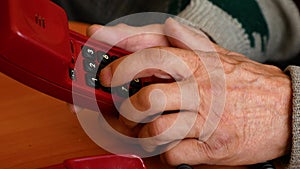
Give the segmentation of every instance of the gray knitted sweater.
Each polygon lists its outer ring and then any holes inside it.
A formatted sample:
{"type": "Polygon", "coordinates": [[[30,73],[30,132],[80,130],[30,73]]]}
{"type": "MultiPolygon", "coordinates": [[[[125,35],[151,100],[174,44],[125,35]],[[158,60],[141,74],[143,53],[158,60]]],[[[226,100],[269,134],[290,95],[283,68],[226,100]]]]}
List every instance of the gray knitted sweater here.
{"type": "Polygon", "coordinates": [[[288,169],[296,169],[300,168],[300,67],[296,66],[290,66],[285,70],[290,74],[292,81],[293,97],[293,101],[292,105],[293,105],[292,125],[292,145],[291,156],[289,165],[288,169]]]}
{"type": "MultiPolygon", "coordinates": [[[[260,62],[264,62],[268,60],[279,61],[287,60],[299,53],[300,47],[300,19],[299,12],[295,4],[290,0],[215,0],[191,0],[190,4],[178,15],[189,21],[188,24],[205,32],[217,43],[227,49],[241,53],[252,59],[260,62]]],[[[286,71],[290,76],[292,81],[293,97],[292,137],[292,146],[290,162],[288,168],[291,169],[300,169],[300,67],[294,66],[287,66],[286,71]]]]}

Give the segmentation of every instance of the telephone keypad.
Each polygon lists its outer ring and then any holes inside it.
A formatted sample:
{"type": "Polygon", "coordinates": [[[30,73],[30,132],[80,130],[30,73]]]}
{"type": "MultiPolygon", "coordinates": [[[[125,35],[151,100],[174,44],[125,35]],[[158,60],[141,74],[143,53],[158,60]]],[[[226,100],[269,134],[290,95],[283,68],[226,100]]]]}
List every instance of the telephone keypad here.
{"type": "Polygon", "coordinates": [[[86,81],[87,85],[94,88],[99,89],[101,86],[99,79],[100,78],[95,75],[96,74],[89,73],[88,72],[85,76],[86,81]]]}
{"type": "Polygon", "coordinates": [[[96,55],[95,49],[92,48],[87,46],[83,46],[82,49],[82,56],[84,56],[86,58],[93,60],[95,59],[96,55]]]}
{"type": "Polygon", "coordinates": [[[130,82],[130,86],[136,88],[141,88],[142,87],[142,83],[140,79],[134,79],[134,80],[130,82]]]}
{"type": "Polygon", "coordinates": [[[98,68],[98,66],[96,62],[88,59],[83,60],[84,64],[83,62],[84,66],[84,70],[88,72],[97,72],[98,68]]]}
{"type": "Polygon", "coordinates": [[[102,65],[106,66],[107,65],[111,62],[111,56],[108,54],[100,51],[98,52],[97,53],[98,60],[101,64],[102,65]]]}
{"type": "Polygon", "coordinates": [[[122,97],[128,97],[129,93],[129,91],[130,91],[128,86],[124,85],[116,88],[114,88],[114,92],[118,94],[117,95],[121,96],[122,97]]]}
{"type": "Polygon", "coordinates": [[[82,46],[83,66],[84,69],[86,73],[85,77],[86,83],[87,85],[96,89],[100,89],[104,91],[109,93],[113,92],[122,97],[127,97],[128,95],[130,96],[136,93],[143,86],[141,81],[140,79],[136,79],[125,85],[119,86],[112,89],[109,87],[105,87],[101,85],[98,75],[103,68],[118,58],[117,56],[112,56],[109,54],[102,51],[97,51],[91,47],[87,46],[82,46]]]}

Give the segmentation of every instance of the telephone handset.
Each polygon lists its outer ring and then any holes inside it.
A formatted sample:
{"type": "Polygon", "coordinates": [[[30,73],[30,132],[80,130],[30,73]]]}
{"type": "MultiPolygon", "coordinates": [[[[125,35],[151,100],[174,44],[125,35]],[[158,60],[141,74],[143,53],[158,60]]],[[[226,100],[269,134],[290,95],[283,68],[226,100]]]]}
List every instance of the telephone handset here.
{"type": "MultiPolygon", "coordinates": [[[[76,104],[83,107],[94,109],[95,98],[101,112],[110,111],[114,110],[114,105],[110,89],[101,86],[98,78],[99,70],[112,61],[130,53],[126,51],[88,38],[73,31],[69,30],[67,17],[64,10],[49,0],[3,0],[0,7],[1,11],[0,20],[1,25],[0,30],[0,71],[17,80],[29,86],[52,96],[73,104],[73,98],[76,97],[76,104]]],[[[140,89],[144,85],[142,80],[136,79],[129,84],[119,87],[116,91],[118,96],[124,94],[132,94],[140,89]]]]}

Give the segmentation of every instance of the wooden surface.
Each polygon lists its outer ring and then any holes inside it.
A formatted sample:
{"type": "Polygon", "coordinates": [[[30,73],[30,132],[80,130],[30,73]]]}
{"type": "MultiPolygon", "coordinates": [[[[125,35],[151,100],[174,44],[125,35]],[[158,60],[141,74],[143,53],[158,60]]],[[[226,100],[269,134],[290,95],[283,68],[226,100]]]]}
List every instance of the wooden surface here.
{"type": "MultiPolygon", "coordinates": [[[[1,73],[0,74],[0,160],[0,169],[24,169],[39,168],[61,163],[65,160],[70,158],[106,154],[108,153],[92,142],[82,129],[74,113],[72,113],[66,103],[46,95],[21,84],[1,73]]],[[[153,157],[144,160],[148,169],[162,169],[173,168],[162,164],[158,157],[153,157]]],[[[203,169],[209,169],[221,168],[225,169],[225,167],[214,167],[196,167],[203,169]]],[[[84,26],[79,29],[83,31],[84,26]]],[[[227,167],[231,169],[236,167],[227,167]]],[[[237,167],[241,169],[246,167],[237,167]]]]}

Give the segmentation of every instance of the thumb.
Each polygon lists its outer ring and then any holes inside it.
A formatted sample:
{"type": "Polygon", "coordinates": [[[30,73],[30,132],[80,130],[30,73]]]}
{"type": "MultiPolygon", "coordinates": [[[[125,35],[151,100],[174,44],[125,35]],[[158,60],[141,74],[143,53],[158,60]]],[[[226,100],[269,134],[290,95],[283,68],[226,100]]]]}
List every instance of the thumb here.
{"type": "Polygon", "coordinates": [[[216,51],[216,45],[212,42],[210,40],[205,34],[205,33],[201,31],[185,25],[179,23],[175,20],[171,18],[168,18],[165,23],[165,25],[164,29],[165,33],[168,38],[171,45],[180,48],[194,50],[200,50],[206,52],[211,52],[216,51]]]}
{"type": "Polygon", "coordinates": [[[160,46],[169,46],[168,40],[163,34],[163,25],[157,24],[148,25],[139,27],[135,27],[124,24],[119,24],[114,26],[109,26],[93,25],[87,29],[87,35],[97,40],[101,41],[110,45],[119,47],[131,52],[135,52],[142,49],[151,47],[160,46]]]}

